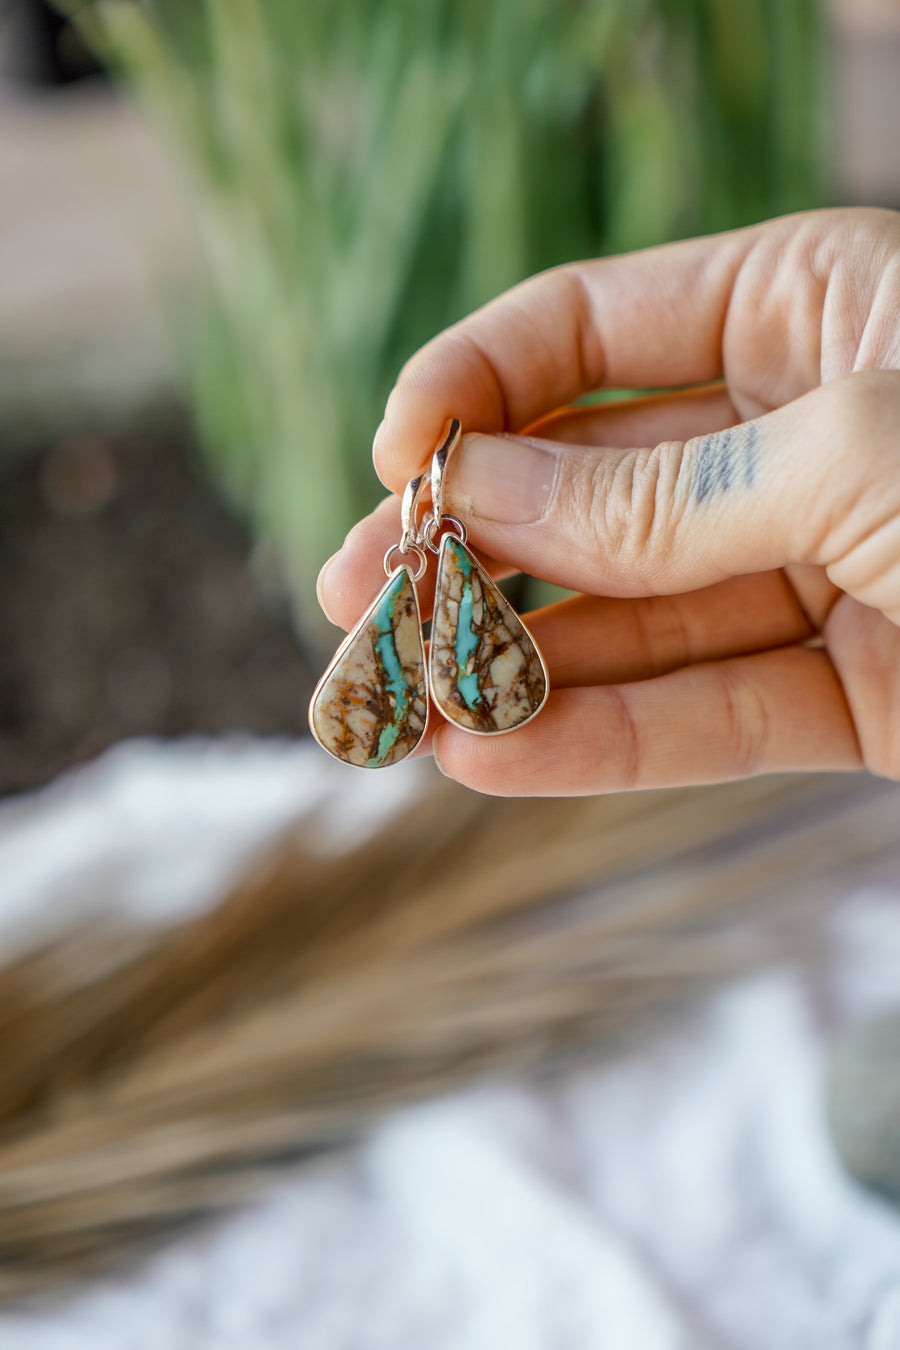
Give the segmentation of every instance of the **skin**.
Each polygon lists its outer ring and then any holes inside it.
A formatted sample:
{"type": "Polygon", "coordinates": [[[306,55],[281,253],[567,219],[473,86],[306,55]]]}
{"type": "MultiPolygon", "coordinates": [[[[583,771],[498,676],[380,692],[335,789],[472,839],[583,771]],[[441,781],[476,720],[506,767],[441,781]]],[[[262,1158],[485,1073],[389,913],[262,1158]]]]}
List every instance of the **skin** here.
{"type": "MultiPolygon", "coordinates": [[[[552,693],[536,721],[509,736],[482,738],[439,724],[432,745],[444,773],[482,792],[504,795],[564,795],[713,782],[774,771],[861,769],[900,779],[900,216],[891,212],[848,210],[801,214],[732,233],[557,269],[523,283],[430,342],[402,370],[376,437],[374,455],[379,476],[395,495],[427,462],[448,417],[458,416],[467,432],[456,471],[448,469],[448,508],[465,519],[473,543],[496,575],[522,569],[581,592],[528,618],[549,667],[552,693]],[[478,513],[478,494],[466,492],[465,465],[474,454],[515,478],[511,451],[521,452],[543,445],[552,456],[552,486],[536,518],[497,521],[478,513]],[[592,389],[703,386],[626,404],[574,409],[571,403],[592,389]]],[[[333,621],[349,629],[379,584],[382,554],[399,533],[399,502],[392,496],[354,529],[320,576],[320,600],[333,621]]]]}

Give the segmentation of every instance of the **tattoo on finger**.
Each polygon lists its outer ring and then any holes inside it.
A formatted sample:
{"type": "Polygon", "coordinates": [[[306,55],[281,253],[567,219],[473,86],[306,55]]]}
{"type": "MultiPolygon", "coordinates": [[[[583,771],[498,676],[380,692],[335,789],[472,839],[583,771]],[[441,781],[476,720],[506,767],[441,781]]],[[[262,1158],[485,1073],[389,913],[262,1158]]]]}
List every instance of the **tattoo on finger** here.
{"type": "Polygon", "coordinates": [[[756,479],[759,433],[756,423],[749,422],[698,438],[693,444],[692,453],[690,495],[695,502],[703,503],[734,488],[751,488],[756,479]]]}

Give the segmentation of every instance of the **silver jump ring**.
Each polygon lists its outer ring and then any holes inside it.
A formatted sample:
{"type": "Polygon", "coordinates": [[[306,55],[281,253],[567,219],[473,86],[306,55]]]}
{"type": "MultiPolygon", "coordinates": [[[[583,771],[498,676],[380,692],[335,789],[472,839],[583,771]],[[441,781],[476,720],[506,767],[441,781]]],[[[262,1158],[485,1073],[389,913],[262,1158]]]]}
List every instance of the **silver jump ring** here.
{"type": "Polygon", "coordinates": [[[418,561],[417,569],[412,575],[413,581],[417,582],[424,576],[428,563],[424,549],[414,542],[407,547],[402,543],[390,547],[384,555],[383,564],[385,575],[389,578],[401,568],[392,568],[391,561],[394,554],[398,553],[417,556],[418,561]]]}
{"type": "Polygon", "coordinates": [[[439,523],[435,516],[429,517],[422,531],[421,537],[426,547],[436,554],[439,550],[440,544],[437,536],[439,531],[445,527],[452,527],[460,542],[464,544],[467,542],[467,529],[464,523],[453,515],[444,515],[439,523]]]}

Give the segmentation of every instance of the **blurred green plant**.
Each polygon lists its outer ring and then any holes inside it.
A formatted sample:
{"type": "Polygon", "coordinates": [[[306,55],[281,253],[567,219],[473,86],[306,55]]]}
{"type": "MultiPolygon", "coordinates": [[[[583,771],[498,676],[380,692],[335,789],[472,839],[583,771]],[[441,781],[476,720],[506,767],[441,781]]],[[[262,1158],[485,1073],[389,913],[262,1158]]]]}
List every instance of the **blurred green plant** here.
{"type": "Polygon", "coordinates": [[[220,476],[283,555],[302,613],[317,567],[378,494],[367,451],[388,390],[403,359],[435,332],[527,274],[562,261],[737,225],[818,202],[818,4],[811,0],[426,0],[69,0],[91,41],[161,120],[191,167],[210,276],[208,308],[195,325],[187,371],[199,428],[220,476]]]}

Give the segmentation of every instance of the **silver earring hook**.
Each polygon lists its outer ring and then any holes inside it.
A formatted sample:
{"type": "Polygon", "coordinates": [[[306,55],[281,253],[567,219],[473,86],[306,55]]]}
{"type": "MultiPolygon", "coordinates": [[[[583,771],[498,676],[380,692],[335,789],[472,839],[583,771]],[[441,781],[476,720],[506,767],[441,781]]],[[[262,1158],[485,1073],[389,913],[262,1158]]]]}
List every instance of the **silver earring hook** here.
{"type": "Polygon", "coordinates": [[[419,525],[419,509],[421,496],[428,484],[428,475],[424,472],[409,481],[404,491],[401,506],[401,517],[402,533],[400,547],[402,551],[408,551],[415,547],[421,547],[423,540],[423,531],[419,525]]]}
{"type": "Polygon", "coordinates": [[[443,487],[446,467],[450,456],[461,440],[461,424],[458,418],[452,418],[448,431],[443,441],[434,453],[432,460],[430,481],[431,485],[432,509],[435,527],[439,531],[444,520],[443,503],[443,487]]]}
{"type": "Polygon", "coordinates": [[[404,492],[401,504],[401,517],[402,533],[399,543],[390,547],[385,554],[383,564],[385,575],[391,576],[394,570],[393,561],[396,554],[414,556],[417,560],[416,571],[412,574],[414,582],[420,580],[427,568],[427,559],[424,547],[424,533],[419,524],[419,511],[421,494],[428,485],[428,475],[424,473],[408,482],[404,492]]]}

